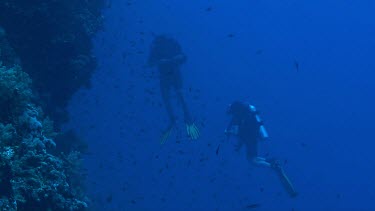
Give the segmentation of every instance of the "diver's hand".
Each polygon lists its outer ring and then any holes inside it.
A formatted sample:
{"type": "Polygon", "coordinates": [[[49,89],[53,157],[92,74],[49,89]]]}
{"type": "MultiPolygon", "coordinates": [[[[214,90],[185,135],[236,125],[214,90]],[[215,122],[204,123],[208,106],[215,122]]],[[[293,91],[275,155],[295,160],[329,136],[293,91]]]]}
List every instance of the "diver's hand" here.
{"type": "Polygon", "coordinates": [[[159,66],[161,64],[174,63],[182,61],[185,59],[185,55],[181,54],[179,54],[171,58],[167,58],[161,59],[158,61],[159,66]]]}
{"type": "Polygon", "coordinates": [[[170,62],[173,60],[169,59],[160,59],[158,62],[159,66],[161,64],[165,64],[170,62]]]}
{"type": "Polygon", "coordinates": [[[238,135],[239,131],[239,127],[238,125],[234,125],[230,127],[225,130],[225,134],[228,135],[238,135]]]}
{"type": "Polygon", "coordinates": [[[232,125],[228,127],[224,130],[224,134],[226,135],[228,141],[232,136],[237,136],[238,134],[238,126],[236,125],[232,125]]]}
{"type": "Polygon", "coordinates": [[[186,125],[187,135],[193,140],[195,140],[199,138],[200,134],[199,130],[195,124],[193,123],[186,123],[186,125]]]}
{"type": "Polygon", "coordinates": [[[229,136],[233,135],[232,131],[226,129],[224,132],[225,135],[229,136]]]}
{"type": "Polygon", "coordinates": [[[175,56],[174,55],[173,60],[178,61],[184,60],[185,59],[185,55],[181,54],[179,54],[175,56]]]}

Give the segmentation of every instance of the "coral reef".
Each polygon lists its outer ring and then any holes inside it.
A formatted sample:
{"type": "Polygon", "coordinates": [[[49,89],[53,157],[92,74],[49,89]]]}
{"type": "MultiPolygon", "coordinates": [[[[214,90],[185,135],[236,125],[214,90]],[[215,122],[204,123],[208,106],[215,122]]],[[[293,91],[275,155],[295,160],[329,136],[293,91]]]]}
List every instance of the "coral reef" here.
{"type": "Polygon", "coordinates": [[[80,153],[85,150],[85,144],[71,131],[63,133],[55,131],[67,120],[66,106],[73,93],[83,86],[89,86],[89,80],[96,66],[95,58],[91,54],[92,45],[91,38],[100,28],[102,24],[101,10],[104,6],[105,0],[78,1],[74,0],[56,0],[52,1],[40,0],[31,1],[27,0],[1,0],[0,5],[0,153],[0,210],[86,210],[88,206],[82,186],[83,180],[80,153]]]}
{"type": "MultiPolygon", "coordinates": [[[[67,120],[66,106],[73,93],[83,86],[89,86],[89,80],[96,66],[95,58],[91,54],[92,45],[91,38],[97,30],[99,30],[102,24],[101,10],[105,4],[105,0],[75,1],[77,0],[56,0],[52,1],[40,0],[2,0],[0,3],[0,25],[5,29],[9,43],[5,45],[0,38],[0,45],[3,47],[10,45],[14,50],[4,49],[2,60],[5,66],[16,63],[10,59],[16,54],[19,57],[24,71],[29,74],[33,81],[33,89],[35,89],[42,104],[43,110],[59,125],[67,120]]],[[[0,37],[4,30],[0,30],[0,37]]]]}
{"type": "MultiPolygon", "coordinates": [[[[82,182],[80,158],[80,153],[69,148],[62,151],[58,151],[54,140],[59,134],[55,132],[52,121],[43,112],[42,108],[37,106],[37,102],[32,90],[32,81],[27,73],[23,72],[19,61],[6,38],[6,32],[0,26],[0,108],[2,112],[0,112],[0,210],[7,210],[11,211],[16,210],[86,210],[88,206],[86,200],[85,196],[80,184],[82,182]]],[[[65,136],[66,139],[71,136],[65,136]]]]}

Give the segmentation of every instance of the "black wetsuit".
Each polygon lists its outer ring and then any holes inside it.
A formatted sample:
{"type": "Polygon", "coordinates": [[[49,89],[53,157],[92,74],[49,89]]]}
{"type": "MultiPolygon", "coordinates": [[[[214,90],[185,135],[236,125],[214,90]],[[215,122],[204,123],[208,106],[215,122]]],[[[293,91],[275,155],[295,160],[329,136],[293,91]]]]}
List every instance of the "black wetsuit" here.
{"type": "Polygon", "coordinates": [[[157,66],[159,70],[160,88],[163,101],[170,119],[170,126],[174,125],[176,120],[174,114],[172,107],[170,98],[170,94],[171,90],[175,91],[179,101],[182,105],[184,113],[185,122],[190,123],[191,121],[190,115],[185,102],[181,91],[183,86],[180,68],[181,65],[186,62],[186,57],[182,51],[181,47],[177,41],[171,38],[163,36],[159,36],[154,39],[152,44],[148,64],[151,66],[157,66]]]}
{"type": "Polygon", "coordinates": [[[234,126],[238,126],[238,133],[236,134],[239,140],[239,147],[245,144],[247,154],[247,158],[250,160],[258,156],[258,150],[259,130],[261,123],[258,122],[255,116],[255,113],[251,111],[248,104],[243,104],[239,107],[235,109],[237,110],[231,111],[232,119],[227,129],[229,131],[234,126]]]}
{"type": "Polygon", "coordinates": [[[246,148],[248,160],[258,165],[270,167],[276,171],[282,183],[292,198],[298,195],[294,188],[291,182],[287,176],[277,160],[273,159],[267,159],[258,156],[258,142],[261,137],[260,128],[263,124],[259,118],[257,120],[257,112],[253,109],[252,109],[248,103],[244,103],[239,101],[235,101],[235,102],[231,104],[227,112],[228,114],[232,115],[232,119],[229,125],[226,130],[227,135],[233,134],[237,136],[239,140],[239,144],[238,149],[244,144],[246,148]],[[236,126],[238,129],[236,130],[236,126]]]}

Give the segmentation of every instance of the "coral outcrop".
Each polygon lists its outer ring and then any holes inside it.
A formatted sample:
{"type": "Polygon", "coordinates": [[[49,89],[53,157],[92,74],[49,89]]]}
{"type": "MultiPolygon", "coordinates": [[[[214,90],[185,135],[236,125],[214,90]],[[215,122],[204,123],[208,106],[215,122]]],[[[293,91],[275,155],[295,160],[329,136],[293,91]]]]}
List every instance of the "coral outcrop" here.
{"type": "MultiPolygon", "coordinates": [[[[35,89],[42,104],[44,111],[59,125],[67,120],[68,116],[66,110],[67,103],[71,97],[77,90],[83,86],[89,86],[90,78],[96,66],[96,61],[91,52],[92,47],[91,38],[102,26],[102,21],[101,10],[104,6],[106,0],[92,0],[88,1],[66,0],[56,0],[52,1],[42,0],[0,0],[0,25],[5,29],[10,46],[15,50],[13,52],[5,49],[3,53],[3,63],[6,65],[15,61],[9,61],[15,53],[22,62],[23,71],[29,74],[33,81],[33,89],[35,89]]],[[[0,30],[0,34],[5,32],[0,30]]]]}
{"type": "Polygon", "coordinates": [[[15,56],[15,52],[7,40],[5,30],[0,27],[0,132],[0,210],[7,210],[11,211],[16,210],[85,210],[88,206],[79,181],[81,181],[80,170],[80,153],[72,150],[56,151],[57,146],[54,140],[59,134],[54,130],[53,123],[44,113],[41,107],[38,106],[38,102],[31,88],[32,81],[28,74],[22,70],[20,60],[15,56]]]}

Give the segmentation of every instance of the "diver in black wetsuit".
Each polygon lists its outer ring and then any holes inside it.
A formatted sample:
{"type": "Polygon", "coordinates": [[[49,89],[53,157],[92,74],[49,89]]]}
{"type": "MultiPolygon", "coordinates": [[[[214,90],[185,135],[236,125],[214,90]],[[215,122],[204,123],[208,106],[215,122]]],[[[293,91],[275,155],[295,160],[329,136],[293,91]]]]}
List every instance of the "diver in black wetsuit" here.
{"type": "Polygon", "coordinates": [[[248,159],[250,161],[254,164],[258,166],[262,166],[269,167],[275,170],[278,174],[283,184],[286,188],[287,192],[294,198],[297,194],[292,185],[278,161],[274,159],[269,160],[265,158],[258,156],[258,143],[260,139],[268,139],[268,134],[258,113],[254,106],[243,102],[236,101],[229,105],[227,112],[228,114],[232,115],[232,119],[225,132],[227,136],[234,135],[238,137],[238,144],[236,147],[236,151],[240,151],[241,147],[245,145],[248,159]]]}
{"type": "Polygon", "coordinates": [[[192,119],[182,93],[182,79],[180,69],[181,65],[186,62],[186,55],[182,51],[181,47],[177,41],[164,35],[159,35],[154,38],[151,48],[148,64],[151,67],[157,66],[159,70],[160,88],[163,102],[164,102],[170,120],[170,124],[162,136],[161,143],[164,143],[169,136],[172,130],[176,123],[176,120],[171,103],[170,94],[173,89],[176,93],[177,97],[182,106],[184,114],[184,118],[187,132],[188,136],[192,139],[197,139],[199,136],[199,131],[192,119]]]}

